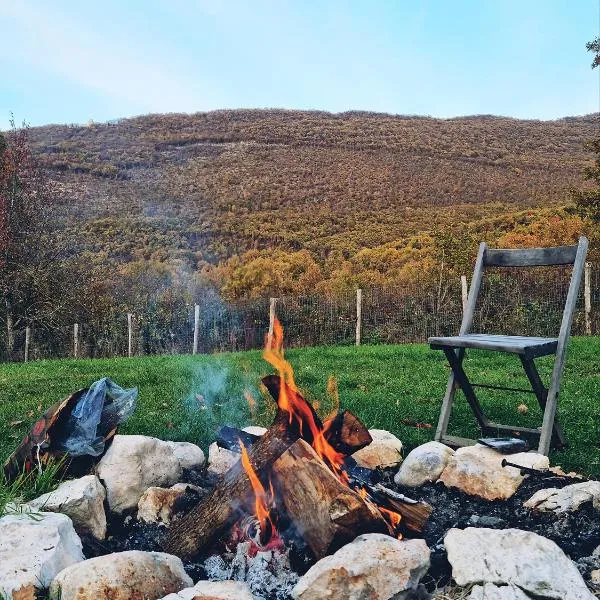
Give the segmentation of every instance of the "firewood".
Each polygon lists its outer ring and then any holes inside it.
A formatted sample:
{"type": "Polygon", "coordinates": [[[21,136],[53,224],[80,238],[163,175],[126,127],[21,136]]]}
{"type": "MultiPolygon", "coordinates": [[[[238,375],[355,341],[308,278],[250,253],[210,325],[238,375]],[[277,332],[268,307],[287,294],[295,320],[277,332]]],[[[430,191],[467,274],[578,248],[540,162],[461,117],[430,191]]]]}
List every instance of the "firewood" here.
{"type": "MultiPolygon", "coordinates": [[[[183,558],[189,558],[202,552],[236,516],[236,510],[252,492],[251,484],[239,460],[235,465],[220,478],[212,491],[202,501],[186,515],[172,524],[164,542],[164,551],[183,558]]],[[[250,461],[256,473],[263,473],[299,438],[298,428],[289,424],[289,414],[283,411],[278,411],[274,422],[264,435],[259,438],[248,451],[250,461]]]]}
{"type": "Polygon", "coordinates": [[[433,510],[432,506],[425,502],[415,500],[387,488],[380,484],[373,485],[372,491],[377,495],[377,499],[384,507],[399,513],[402,517],[402,526],[407,529],[413,532],[422,533],[423,529],[433,510]]]}
{"type": "Polygon", "coordinates": [[[318,560],[363,533],[378,532],[387,532],[387,526],[379,511],[364,500],[358,493],[339,481],[311,447],[304,440],[299,439],[284,453],[275,462],[272,467],[276,485],[286,512],[318,560]]]}
{"type": "MultiPolygon", "coordinates": [[[[346,456],[350,455],[371,443],[372,438],[366,426],[353,414],[346,410],[339,412],[330,425],[324,435],[325,438],[335,450],[346,456]]],[[[262,378],[262,382],[275,400],[278,400],[280,392],[281,381],[279,377],[274,375],[262,378]]],[[[310,404],[297,392],[296,396],[302,399],[310,408],[316,423],[319,428],[323,426],[319,417],[310,404]]],[[[305,432],[302,437],[311,444],[310,432],[305,432]]]]}
{"type": "Polygon", "coordinates": [[[366,426],[352,413],[346,410],[342,410],[337,415],[325,433],[325,437],[335,450],[347,456],[348,456],[372,443],[372,438],[366,426]]]}

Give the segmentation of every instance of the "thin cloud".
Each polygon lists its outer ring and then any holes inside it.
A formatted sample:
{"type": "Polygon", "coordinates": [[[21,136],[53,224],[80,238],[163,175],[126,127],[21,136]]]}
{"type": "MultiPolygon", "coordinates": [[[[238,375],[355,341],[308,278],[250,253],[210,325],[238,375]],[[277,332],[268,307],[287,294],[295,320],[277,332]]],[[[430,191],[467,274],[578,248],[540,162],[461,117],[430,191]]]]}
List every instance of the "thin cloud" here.
{"type": "Polygon", "coordinates": [[[4,25],[3,29],[12,43],[3,42],[4,48],[19,48],[17,60],[75,83],[97,91],[114,101],[127,103],[139,107],[139,111],[198,110],[199,93],[206,99],[205,91],[214,91],[214,86],[207,86],[209,90],[200,90],[198,84],[191,85],[184,74],[178,73],[180,61],[176,55],[167,59],[153,49],[139,45],[133,36],[126,41],[111,38],[111,31],[100,34],[91,30],[84,24],[44,6],[21,3],[0,4],[0,17],[4,25]]]}

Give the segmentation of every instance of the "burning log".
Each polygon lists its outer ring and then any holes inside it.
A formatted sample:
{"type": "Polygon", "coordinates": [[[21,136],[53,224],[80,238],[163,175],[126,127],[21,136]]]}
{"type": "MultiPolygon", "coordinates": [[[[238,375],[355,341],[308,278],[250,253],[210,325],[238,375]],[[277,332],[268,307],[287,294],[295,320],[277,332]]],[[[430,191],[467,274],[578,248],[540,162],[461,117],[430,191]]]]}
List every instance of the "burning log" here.
{"type": "MultiPolygon", "coordinates": [[[[188,558],[203,551],[231,521],[235,516],[237,508],[252,492],[251,482],[241,462],[239,461],[220,478],[212,492],[197,506],[181,519],[172,524],[164,544],[165,551],[183,558],[188,558]]],[[[274,423],[260,439],[256,441],[248,451],[248,458],[255,472],[261,473],[270,467],[299,437],[298,429],[290,425],[288,414],[281,410],[277,413],[274,423]]]]}
{"type": "MultiPolygon", "coordinates": [[[[323,430],[323,436],[333,449],[346,456],[350,455],[372,443],[372,438],[367,428],[354,414],[346,410],[341,411],[324,426],[316,412],[298,391],[292,391],[290,387],[277,376],[271,375],[263,378],[262,382],[272,396],[278,403],[283,388],[287,395],[294,393],[295,397],[305,404],[309,409],[316,427],[319,431],[323,430]]],[[[308,442],[312,443],[311,431],[309,430],[301,436],[308,442]]]]}
{"type": "Polygon", "coordinates": [[[387,524],[377,509],[368,503],[356,492],[339,480],[309,445],[303,440],[299,438],[272,466],[276,480],[276,484],[286,512],[310,548],[317,559],[335,551],[361,533],[372,532],[388,532],[387,524]]]}
{"type": "Polygon", "coordinates": [[[433,510],[432,506],[426,502],[414,500],[387,488],[380,484],[376,484],[372,489],[372,492],[380,503],[385,507],[401,515],[403,527],[413,532],[422,533],[425,525],[433,510]]]}
{"type": "MultiPolygon", "coordinates": [[[[335,417],[330,422],[323,436],[336,451],[348,456],[368,445],[372,440],[368,430],[356,416],[347,410],[343,410],[335,417]]],[[[247,449],[252,446],[262,436],[249,433],[237,428],[228,426],[222,426],[217,433],[216,441],[218,446],[234,452],[241,452],[240,440],[247,449]]]]}
{"type": "MultiPolygon", "coordinates": [[[[242,455],[241,460],[222,476],[211,493],[187,515],[172,525],[163,546],[167,552],[186,558],[202,552],[234,518],[253,492],[256,517],[260,527],[260,544],[267,544],[270,532],[274,527],[270,511],[276,504],[270,480],[267,492],[264,480],[269,480],[272,472],[276,477],[283,507],[318,559],[362,533],[384,531],[397,535],[401,516],[398,512],[376,505],[364,486],[356,491],[348,485],[349,479],[343,468],[346,456],[371,442],[371,435],[355,416],[347,412],[336,414],[322,422],[311,404],[304,399],[295,385],[292,367],[283,357],[283,330],[277,320],[274,325],[274,344],[268,344],[264,356],[278,370],[278,376],[269,376],[262,381],[278,404],[278,410],[274,424],[256,441],[241,435],[237,444],[226,443],[240,448],[242,455]],[[253,442],[249,451],[243,438],[253,442]]],[[[227,429],[225,437],[231,438],[231,431],[227,429]]]]}

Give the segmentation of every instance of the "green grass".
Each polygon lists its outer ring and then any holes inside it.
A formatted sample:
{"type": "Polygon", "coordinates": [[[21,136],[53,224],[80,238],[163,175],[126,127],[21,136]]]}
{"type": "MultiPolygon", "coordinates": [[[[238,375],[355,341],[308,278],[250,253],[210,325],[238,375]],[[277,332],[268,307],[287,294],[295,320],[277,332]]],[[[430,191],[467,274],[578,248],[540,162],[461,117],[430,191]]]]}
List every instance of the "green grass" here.
{"type": "MultiPolygon", "coordinates": [[[[123,386],[139,386],[139,401],[136,412],[121,429],[121,433],[140,433],[168,439],[194,441],[206,449],[220,424],[245,425],[252,422],[268,426],[273,414],[273,404],[261,395],[256,385],[260,377],[273,371],[258,351],[233,354],[186,356],[138,357],[129,359],[40,361],[27,364],[0,365],[0,459],[7,457],[37,417],[39,404],[44,408],[57,400],[103,376],[109,376],[123,386]],[[249,388],[258,399],[256,413],[252,415],[243,394],[249,388]],[[205,397],[207,408],[201,410],[195,398],[198,393],[205,397]]],[[[321,400],[321,410],[326,414],[331,404],[326,395],[327,380],[330,375],[338,376],[341,404],[358,415],[368,427],[386,429],[396,434],[408,449],[432,439],[449,370],[442,353],[431,351],[426,345],[399,345],[395,346],[321,347],[293,350],[286,353],[296,370],[297,383],[313,401],[321,400]],[[404,419],[434,425],[429,429],[421,429],[401,423],[404,419]]],[[[559,416],[569,443],[569,448],[551,454],[552,463],[593,476],[600,477],[600,338],[573,338],[570,345],[559,405],[559,416]]],[[[494,421],[535,427],[541,425],[541,414],[533,395],[486,390],[481,392],[482,403],[494,421]],[[529,406],[528,414],[522,416],[515,408],[523,401],[529,406]]],[[[518,360],[513,356],[472,351],[467,360],[467,369],[474,381],[523,387],[527,383],[518,360]]],[[[450,425],[451,434],[477,437],[477,429],[464,399],[459,394],[450,425]]],[[[553,360],[541,359],[538,363],[542,377],[548,382],[553,360]]]]}

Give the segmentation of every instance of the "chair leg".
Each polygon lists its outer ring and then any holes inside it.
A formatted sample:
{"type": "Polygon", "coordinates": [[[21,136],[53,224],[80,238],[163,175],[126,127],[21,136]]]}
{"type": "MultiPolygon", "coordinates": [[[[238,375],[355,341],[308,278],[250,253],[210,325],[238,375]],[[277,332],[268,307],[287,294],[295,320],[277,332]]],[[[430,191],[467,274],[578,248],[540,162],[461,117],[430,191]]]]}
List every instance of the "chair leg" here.
{"type": "Polygon", "coordinates": [[[462,361],[464,354],[459,357],[452,348],[444,348],[444,352],[452,369],[454,376],[465,396],[481,429],[485,430],[489,423],[489,421],[485,415],[468,378],[462,366],[462,361]]]}
{"type": "MultiPolygon", "coordinates": [[[[520,354],[519,357],[523,367],[541,408],[544,413],[547,403],[548,391],[545,387],[542,381],[533,359],[527,358],[520,354]]],[[[563,447],[567,445],[566,439],[559,423],[554,418],[552,438],[551,441],[553,447],[563,447]]]]}
{"type": "MultiPolygon", "coordinates": [[[[448,426],[457,385],[454,373],[452,370],[449,376],[446,390],[440,413],[437,427],[434,439],[439,442],[442,441],[447,432],[448,426]]],[[[464,349],[459,349],[459,355],[461,362],[464,354],[464,349]]]]}

